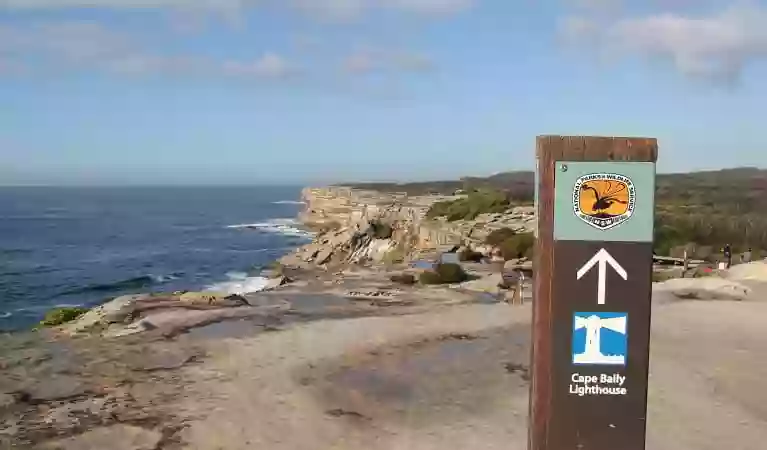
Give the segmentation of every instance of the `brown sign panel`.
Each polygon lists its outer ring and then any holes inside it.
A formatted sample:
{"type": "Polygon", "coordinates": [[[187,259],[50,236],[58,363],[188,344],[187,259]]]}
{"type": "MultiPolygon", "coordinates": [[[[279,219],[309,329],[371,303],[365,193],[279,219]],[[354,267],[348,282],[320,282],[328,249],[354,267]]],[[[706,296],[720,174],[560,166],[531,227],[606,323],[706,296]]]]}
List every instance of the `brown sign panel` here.
{"type": "Polygon", "coordinates": [[[550,413],[545,448],[552,450],[578,449],[589,450],[645,450],[646,410],[651,304],[652,243],[612,242],[554,241],[552,298],[550,315],[551,327],[550,413]]]}

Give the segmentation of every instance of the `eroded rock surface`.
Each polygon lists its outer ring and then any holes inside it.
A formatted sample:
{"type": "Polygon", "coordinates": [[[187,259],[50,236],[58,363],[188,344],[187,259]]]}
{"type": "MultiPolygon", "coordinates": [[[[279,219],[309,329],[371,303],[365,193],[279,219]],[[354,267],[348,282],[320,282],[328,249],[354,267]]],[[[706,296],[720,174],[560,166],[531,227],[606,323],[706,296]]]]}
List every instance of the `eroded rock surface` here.
{"type": "Polygon", "coordinates": [[[156,450],[162,438],[162,433],[156,430],[121,424],[107,427],[96,428],[85,432],[79,435],[46,443],[41,446],[41,450],[156,450]]]}
{"type": "Polygon", "coordinates": [[[750,288],[736,281],[726,279],[715,276],[695,278],[680,278],[668,280],[664,282],[656,284],[655,289],[668,292],[680,299],[699,300],[743,300],[747,298],[751,292],[750,288]]]}

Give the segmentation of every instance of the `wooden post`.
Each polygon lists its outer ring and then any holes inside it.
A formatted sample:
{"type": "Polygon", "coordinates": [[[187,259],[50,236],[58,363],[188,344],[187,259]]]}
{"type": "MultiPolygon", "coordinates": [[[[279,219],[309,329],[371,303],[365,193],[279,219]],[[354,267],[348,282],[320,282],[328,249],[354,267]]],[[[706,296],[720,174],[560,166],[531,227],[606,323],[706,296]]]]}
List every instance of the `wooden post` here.
{"type": "Polygon", "coordinates": [[[513,304],[517,305],[521,305],[523,301],[522,292],[522,281],[521,274],[518,272],[513,300],[513,304]]]}
{"type": "Polygon", "coordinates": [[[634,138],[539,136],[537,140],[536,179],[536,200],[538,223],[535,257],[532,353],[528,450],[644,450],[650,320],[655,167],[657,144],[656,139],[634,138]]]}

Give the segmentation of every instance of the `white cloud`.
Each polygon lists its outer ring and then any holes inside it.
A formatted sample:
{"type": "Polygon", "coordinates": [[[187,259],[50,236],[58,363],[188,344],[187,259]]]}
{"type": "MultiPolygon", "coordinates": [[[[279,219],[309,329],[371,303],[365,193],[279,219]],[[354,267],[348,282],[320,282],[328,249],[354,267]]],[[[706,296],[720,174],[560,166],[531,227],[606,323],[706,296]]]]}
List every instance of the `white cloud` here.
{"type": "Polygon", "coordinates": [[[618,56],[633,55],[652,60],[667,60],[684,75],[728,82],[737,80],[745,66],[753,62],[767,57],[767,10],[756,7],[731,7],[717,14],[706,16],[693,17],[670,13],[660,14],[637,18],[626,18],[607,23],[581,18],[571,18],[563,23],[562,30],[569,39],[590,39],[609,55],[618,56]]]}
{"type": "Polygon", "coordinates": [[[143,42],[140,38],[121,33],[94,22],[71,21],[67,22],[40,22],[23,25],[10,25],[0,26],[0,75],[18,72],[19,68],[24,67],[23,61],[30,61],[47,72],[70,69],[103,71],[124,75],[145,75],[162,74],[185,75],[251,76],[257,78],[282,79],[299,71],[282,56],[272,53],[266,53],[261,58],[250,61],[224,61],[187,54],[164,54],[153,51],[148,43],[143,42]]]}

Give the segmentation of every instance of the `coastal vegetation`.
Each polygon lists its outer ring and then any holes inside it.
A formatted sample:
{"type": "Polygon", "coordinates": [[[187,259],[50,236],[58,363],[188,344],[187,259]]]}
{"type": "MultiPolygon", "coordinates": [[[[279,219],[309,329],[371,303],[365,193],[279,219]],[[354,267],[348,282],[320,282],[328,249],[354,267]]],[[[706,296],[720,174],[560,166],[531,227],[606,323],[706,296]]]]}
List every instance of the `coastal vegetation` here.
{"type": "Polygon", "coordinates": [[[442,201],[434,203],[427,212],[427,218],[433,218],[444,216],[448,221],[465,220],[471,220],[484,213],[502,213],[508,210],[512,206],[510,196],[504,191],[483,189],[469,192],[466,196],[450,201],[442,201]]]}
{"type": "Polygon", "coordinates": [[[481,262],[484,256],[481,252],[475,251],[468,247],[461,249],[458,253],[458,257],[459,261],[464,262],[481,262]]]}
{"type": "MultiPolygon", "coordinates": [[[[655,250],[657,254],[674,254],[684,247],[695,250],[689,256],[706,260],[715,256],[725,244],[731,244],[734,253],[751,249],[756,254],[767,252],[767,170],[752,168],[736,168],[723,170],[687,173],[659,174],[656,180],[656,205],[655,250]]],[[[426,216],[432,218],[443,216],[448,220],[470,220],[483,213],[502,212],[511,206],[511,198],[517,204],[533,204],[534,172],[507,172],[484,178],[463,178],[459,180],[397,184],[373,183],[352,186],[389,192],[404,192],[410,195],[421,195],[429,193],[454,194],[457,190],[469,193],[457,200],[435,203],[426,216]]]]}
{"type": "Polygon", "coordinates": [[[43,319],[37,327],[42,328],[58,326],[73,321],[90,310],[88,308],[78,307],[59,307],[47,311],[43,319]]]}
{"type": "Polygon", "coordinates": [[[485,243],[499,249],[503,258],[507,261],[512,259],[525,258],[531,258],[535,243],[535,238],[533,234],[528,232],[519,233],[509,228],[501,228],[491,232],[485,239],[485,243]]]}
{"type": "Polygon", "coordinates": [[[421,284],[429,285],[444,284],[459,283],[468,280],[469,276],[459,264],[451,263],[439,263],[441,264],[436,264],[432,270],[422,272],[419,277],[421,284]]]}
{"type": "Polygon", "coordinates": [[[510,237],[502,242],[499,247],[504,260],[509,261],[507,260],[522,258],[532,258],[535,244],[535,236],[531,233],[521,233],[510,237]]]}
{"type": "Polygon", "coordinates": [[[374,221],[370,223],[370,227],[369,229],[375,239],[388,239],[392,237],[393,233],[393,229],[391,225],[387,223],[380,221],[374,221]]]}

